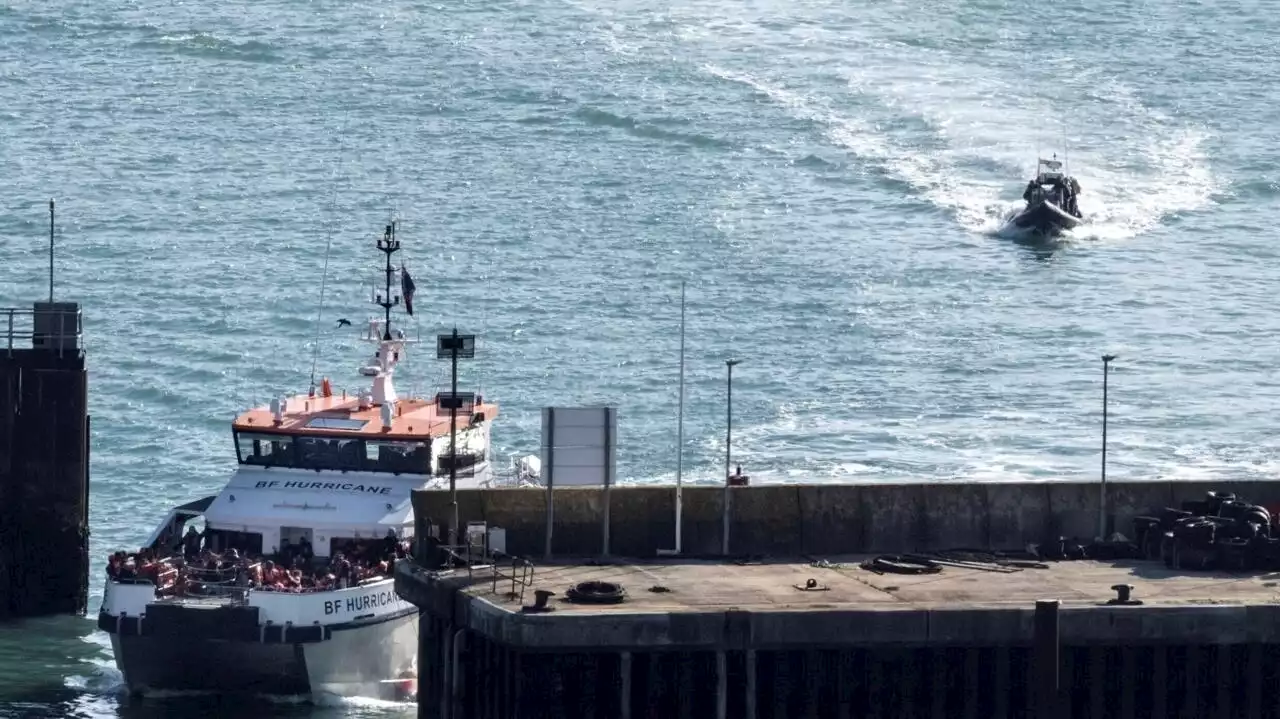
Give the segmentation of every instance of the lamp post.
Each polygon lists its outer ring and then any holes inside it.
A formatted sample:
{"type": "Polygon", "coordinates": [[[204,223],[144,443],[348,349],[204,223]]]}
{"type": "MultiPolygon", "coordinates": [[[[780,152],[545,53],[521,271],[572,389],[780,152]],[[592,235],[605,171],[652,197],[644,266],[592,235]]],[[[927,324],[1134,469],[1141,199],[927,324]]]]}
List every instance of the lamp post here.
{"type": "Polygon", "coordinates": [[[54,224],[55,214],[55,204],[53,199],[50,198],[49,205],[49,302],[52,304],[54,300],[54,236],[55,228],[54,224]]]}
{"type": "Polygon", "coordinates": [[[1102,428],[1102,453],[1101,451],[1099,538],[1105,541],[1106,537],[1107,499],[1106,492],[1106,462],[1107,440],[1108,402],[1108,387],[1109,365],[1118,356],[1108,354],[1101,357],[1104,368],[1103,401],[1102,428]]]}
{"type": "Polygon", "coordinates": [[[437,358],[451,360],[451,391],[446,402],[437,399],[438,406],[450,409],[449,486],[452,515],[449,538],[449,545],[456,548],[459,543],[459,519],[456,487],[457,455],[456,451],[457,417],[458,411],[466,406],[469,415],[468,420],[474,416],[474,395],[470,392],[461,397],[457,389],[458,358],[472,359],[475,355],[475,334],[459,334],[456,326],[450,334],[441,334],[437,336],[437,358]]]}
{"type": "Polygon", "coordinates": [[[725,478],[723,491],[722,538],[722,554],[729,555],[729,526],[730,508],[731,444],[732,422],[732,375],[733,367],[741,362],[737,359],[726,359],[727,377],[726,412],[726,451],[725,478]]]}
{"type": "Polygon", "coordinates": [[[741,362],[739,359],[726,359],[727,375],[726,418],[726,450],[725,481],[727,487],[731,474],[731,442],[732,420],[732,375],[733,367],[741,362]]]}

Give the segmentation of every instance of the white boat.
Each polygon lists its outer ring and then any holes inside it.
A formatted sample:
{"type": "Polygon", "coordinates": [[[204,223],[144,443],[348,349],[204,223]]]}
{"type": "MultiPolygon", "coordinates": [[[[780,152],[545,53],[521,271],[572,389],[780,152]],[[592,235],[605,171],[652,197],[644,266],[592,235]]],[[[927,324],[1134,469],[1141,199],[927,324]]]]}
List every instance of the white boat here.
{"type": "Polygon", "coordinates": [[[413,489],[447,487],[451,455],[458,486],[480,486],[491,480],[489,427],[499,408],[469,393],[452,392],[425,399],[397,396],[392,378],[411,341],[391,324],[392,308],[402,305],[412,314],[412,280],[391,262],[400,247],[393,223],[376,243],[386,260],[373,301],[383,308],[382,317],[370,319],[363,337],[377,347],[372,360],[359,369],[371,384],[351,394],[334,392],[327,378],[308,392],[244,412],[231,425],[239,466],[220,493],[174,508],[139,552],[113,555],[97,626],[109,633],[116,663],[130,692],[193,690],[279,694],[319,694],[405,700],[414,693],[418,637],[416,608],[396,595],[389,554],[405,555],[415,530],[410,494],[413,489]],[[271,563],[310,553],[295,576],[268,571],[271,563]],[[354,575],[343,582],[342,551],[354,575]],[[189,540],[200,517],[205,529],[189,540]]]}

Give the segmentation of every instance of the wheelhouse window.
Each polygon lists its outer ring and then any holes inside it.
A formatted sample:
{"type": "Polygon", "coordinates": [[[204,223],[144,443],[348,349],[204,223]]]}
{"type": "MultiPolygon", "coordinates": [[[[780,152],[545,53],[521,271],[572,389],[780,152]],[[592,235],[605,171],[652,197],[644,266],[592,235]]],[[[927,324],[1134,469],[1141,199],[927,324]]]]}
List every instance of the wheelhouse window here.
{"type": "Polygon", "coordinates": [[[312,469],[362,470],[361,449],[362,440],[352,439],[339,439],[307,436],[297,438],[295,443],[298,467],[312,469]]]}
{"type": "Polygon", "coordinates": [[[428,442],[365,441],[366,451],[365,461],[369,471],[428,474],[430,470],[430,451],[428,442]]]}
{"type": "Polygon", "coordinates": [[[237,437],[237,450],[241,463],[263,466],[279,466],[288,467],[295,466],[293,442],[293,437],[288,435],[266,434],[255,434],[239,433],[237,437]]]}
{"type": "MultiPolygon", "coordinates": [[[[456,473],[465,476],[472,476],[484,457],[484,444],[485,436],[479,427],[469,427],[457,431],[456,452],[456,473]]],[[[447,475],[455,462],[450,455],[450,441],[448,437],[442,437],[438,445],[435,470],[436,475],[447,475]]]]}
{"type": "Polygon", "coordinates": [[[428,440],[412,441],[368,440],[351,437],[236,432],[235,439],[239,461],[243,464],[270,467],[285,467],[318,470],[359,471],[427,475],[431,473],[431,445],[428,440]]]}

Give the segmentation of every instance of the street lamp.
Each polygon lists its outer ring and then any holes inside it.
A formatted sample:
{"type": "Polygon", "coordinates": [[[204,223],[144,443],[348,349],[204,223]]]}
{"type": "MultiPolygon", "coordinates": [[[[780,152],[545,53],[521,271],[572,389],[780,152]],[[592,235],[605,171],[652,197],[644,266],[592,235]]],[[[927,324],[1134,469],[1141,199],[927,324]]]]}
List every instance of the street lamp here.
{"type": "Polygon", "coordinates": [[[726,421],[726,450],[725,481],[727,486],[731,473],[731,441],[732,419],[732,373],[733,367],[742,361],[734,358],[726,360],[727,374],[726,421]]]}
{"type": "Polygon", "coordinates": [[[726,416],[726,456],[722,522],[722,554],[729,555],[729,532],[730,498],[732,412],[732,371],[734,366],[741,362],[737,359],[726,359],[727,377],[726,416]]]}
{"type": "Polygon", "coordinates": [[[1106,519],[1107,515],[1106,478],[1107,429],[1108,411],[1108,387],[1109,365],[1118,356],[1109,354],[1101,357],[1104,368],[1103,403],[1102,428],[1102,454],[1101,452],[1099,538],[1105,542],[1106,536],[1106,519]]]}
{"type": "Polygon", "coordinates": [[[457,389],[458,377],[458,358],[472,359],[475,355],[475,334],[459,334],[456,326],[450,334],[441,334],[437,336],[437,358],[451,360],[451,392],[446,402],[442,396],[437,399],[438,406],[449,409],[450,419],[449,485],[452,514],[449,541],[450,546],[456,548],[459,543],[459,520],[456,488],[457,456],[456,450],[457,418],[458,411],[465,408],[470,416],[474,411],[474,394],[470,393],[460,396],[457,389]]]}

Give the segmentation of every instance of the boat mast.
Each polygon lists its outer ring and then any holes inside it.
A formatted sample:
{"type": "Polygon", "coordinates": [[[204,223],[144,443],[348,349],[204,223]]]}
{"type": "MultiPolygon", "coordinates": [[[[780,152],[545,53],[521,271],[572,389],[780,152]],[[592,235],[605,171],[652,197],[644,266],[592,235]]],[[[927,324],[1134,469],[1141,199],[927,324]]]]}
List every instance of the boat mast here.
{"type": "MultiPolygon", "coordinates": [[[[393,374],[407,342],[403,330],[391,331],[391,309],[401,303],[401,297],[392,284],[392,278],[396,271],[393,266],[392,256],[402,248],[395,235],[396,225],[394,220],[386,225],[384,234],[376,243],[377,249],[384,253],[384,282],[382,288],[374,287],[370,301],[384,309],[380,328],[378,319],[370,318],[365,340],[379,345],[372,359],[360,369],[361,374],[373,378],[370,402],[375,405],[383,405],[394,408],[397,398],[393,384],[393,374]]],[[[385,418],[384,423],[389,424],[390,420],[385,418]]]]}
{"type": "Polygon", "coordinates": [[[392,264],[392,255],[400,249],[400,243],[395,237],[395,220],[386,226],[384,236],[377,243],[377,248],[385,254],[385,285],[383,294],[377,304],[384,308],[384,323],[382,340],[387,341],[391,340],[390,325],[391,309],[397,302],[393,300],[392,289],[392,278],[394,271],[392,264]]]}

